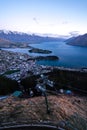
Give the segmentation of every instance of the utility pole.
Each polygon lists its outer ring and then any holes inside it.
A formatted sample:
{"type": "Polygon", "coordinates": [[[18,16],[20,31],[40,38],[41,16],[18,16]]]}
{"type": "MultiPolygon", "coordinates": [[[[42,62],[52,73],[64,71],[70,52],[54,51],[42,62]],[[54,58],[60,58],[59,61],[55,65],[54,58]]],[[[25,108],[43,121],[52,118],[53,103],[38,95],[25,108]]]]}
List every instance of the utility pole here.
{"type": "Polygon", "coordinates": [[[38,91],[39,90],[41,93],[42,91],[42,95],[43,94],[45,98],[46,106],[47,114],[50,114],[50,109],[49,108],[47,96],[46,89],[46,85],[48,85],[52,87],[53,87],[53,82],[49,80],[48,79],[46,76],[42,75],[41,74],[41,78],[40,78],[42,82],[43,83],[38,83],[36,87],[38,91]]]}
{"type": "Polygon", "coordinates": [[[47,95],[48,94],[44,93],[46,105],[47,110],[47,114],[50,114],[50,110],[48,104],[47,95]]]}

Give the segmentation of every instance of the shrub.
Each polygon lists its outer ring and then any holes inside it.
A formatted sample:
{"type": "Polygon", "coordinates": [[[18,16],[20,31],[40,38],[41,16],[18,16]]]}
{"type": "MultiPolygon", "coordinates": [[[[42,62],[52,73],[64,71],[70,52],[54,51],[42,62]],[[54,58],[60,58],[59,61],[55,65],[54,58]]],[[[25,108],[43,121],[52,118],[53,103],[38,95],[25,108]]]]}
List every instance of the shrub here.
{"type": "Polygon", "coordinates": [[[4,76],[0,76],[0,95],[6,95],[12,93],[16,90],[20,90],[19,89],[17,81],[13,80],[10,79],[4,76]]]}

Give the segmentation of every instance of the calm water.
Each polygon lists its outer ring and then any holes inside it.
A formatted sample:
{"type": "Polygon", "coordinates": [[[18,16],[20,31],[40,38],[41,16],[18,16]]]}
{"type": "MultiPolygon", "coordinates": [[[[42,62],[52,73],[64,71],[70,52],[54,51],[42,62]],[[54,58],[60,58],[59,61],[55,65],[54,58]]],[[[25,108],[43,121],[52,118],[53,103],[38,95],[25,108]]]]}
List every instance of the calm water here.
{"type": "MultiPolygon", "coordinates": [[[[33,47],[37,47],[38,48],[52,50],[52,53],[47,55],[55,55],[59,57],[59,60],[57,61],[48,61],[42,60],[44,61],[39,61],[36,63],[45,65],[60,66],[74,68],[76,68],[87,67],[87,47],[69,46],[71,45],[64,44],[66,43],[64,42],[43,42],[45,43],[36,44],[32,44],[33,47]]],[[[27,51],[30,49],[11,49],[9,50],[21,52],[25,53],[24,52],[34,56],[39,55],[40,55],[42,54],[37,54],[33,53],[32,54],[27,51]]],[[[46,55],[47,54],[43,54],[42,55],[46,55]]]]}
{"type": "Polygon", "coordinates": [[[39,64],[47,65],[58,66],[68,67],[72,68],[76,68],[87,67],[87,47],[83,47],[73,46],[65,44],[65,42],[45,42],[42,44],[34,44],[31,46],[44,49],[52,50],[53,53],[50,55],[55,55],[59,57],[61,59],[58,61],[38,61],[39,64]]]}

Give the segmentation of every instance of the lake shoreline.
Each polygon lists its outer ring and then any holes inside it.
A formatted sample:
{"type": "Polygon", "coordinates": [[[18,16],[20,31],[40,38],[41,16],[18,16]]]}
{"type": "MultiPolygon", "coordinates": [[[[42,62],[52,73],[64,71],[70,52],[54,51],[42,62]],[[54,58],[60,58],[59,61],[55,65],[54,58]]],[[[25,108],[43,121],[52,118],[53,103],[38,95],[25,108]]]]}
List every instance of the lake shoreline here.
{"type": "Polygon", "coordinates": [[[52,66],[56,66],[68,68],[87,68],[87,48],[83,47],[75,46],[68,45],[64,42],[42,42],[44,43],[29,44],[29,48],[21,48],[11,49],[7,49],[7,50],[15,52],[27,53],[29,55],[34,57],[41,56],[49,56],[47,55],[52,56],[50,55],[58,56],[59,58],[59,60],[57,61],[51,62],[53,61],[45,61],[45,60],[37,62],[37,64],[41,65],[52,66]],[[49,54],[33,53],[29,53],[29,49],[30,50],[34,48],[36,48],[44,50],[49,50],[53,52],[49,54]]]}
{"type": "MultiPolygon", "coordinates": [[[[5,83],[7,79],[4,79],[3,76],[5,76],[10,79],[12,80],[16,80],[15,81],[15,87],[14,84],[14,83],[11,85],[10,82],[13,83],[11,82],[13,81],[9,81],[9,85],[10,87],[13,86],[15,91],[15,88],[16,84],[18,89],[18,82],[19,82],[23,79],[25,79],[29,77],[35,76],[37,77],[41,75],[41,74],[45,74],[46,76],[46,74],[54,80],[55,78],[55,82],[59,82],[63,84],[64,84],[64,85],[66,89],[67,84],[70,84],[71,86],[72,88],[72,86],[76,88],[81,87],[79,88],[84,90],[87,88],[85,86],[86,82],[87,72],[87,68],[77,69],[73,68],[75,69],[70,68],[60,67],[56,67],[40,65],[36,64],[35,57],[32,57],[26,54],[18,53],[18,52],[16,53],[8,51],[0,50],[0,55],[2,60],[1,64],[0,68],[1,66],[0,78],[2,79],[0,79],[1,81],[5,81],[5,83]],[[60,77],[60,81],[59,79],[56,79],[56,77],[60,77]],[[74,82],[76,83],[72,83],[72,79],[74,82]],[[84,86],[84,89],[83,88],[84,86]]],[[[2,87],[4,85],[3,83],[2,87]]],[[[7,85],[6,83],[6,85],[5,88],[7,85]]],[[[61,87],[62,89],[62,86],[61,87]]],[[[2,92],[1,93],[2,95],[2,92]]]]}

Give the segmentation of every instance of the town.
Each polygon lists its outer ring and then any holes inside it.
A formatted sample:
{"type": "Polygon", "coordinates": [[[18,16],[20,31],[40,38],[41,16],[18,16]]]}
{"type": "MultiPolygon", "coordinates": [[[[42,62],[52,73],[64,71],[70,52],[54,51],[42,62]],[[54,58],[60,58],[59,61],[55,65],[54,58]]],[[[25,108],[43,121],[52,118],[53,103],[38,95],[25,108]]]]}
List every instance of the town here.
{"type": "Polygon", "coordinates": [[[1,76],[2,74],[8,77],[9,78],[10,78],[17,81],[22,79],[23,78],[27,77],[27,76],[40,74],[48,72],[52,70],[52,67],[40,65],[37,65],[35,59],[27,54],[24,54],[17,52],[16,53],[3,50],[0,50],[0,72],[1,76]]]}

